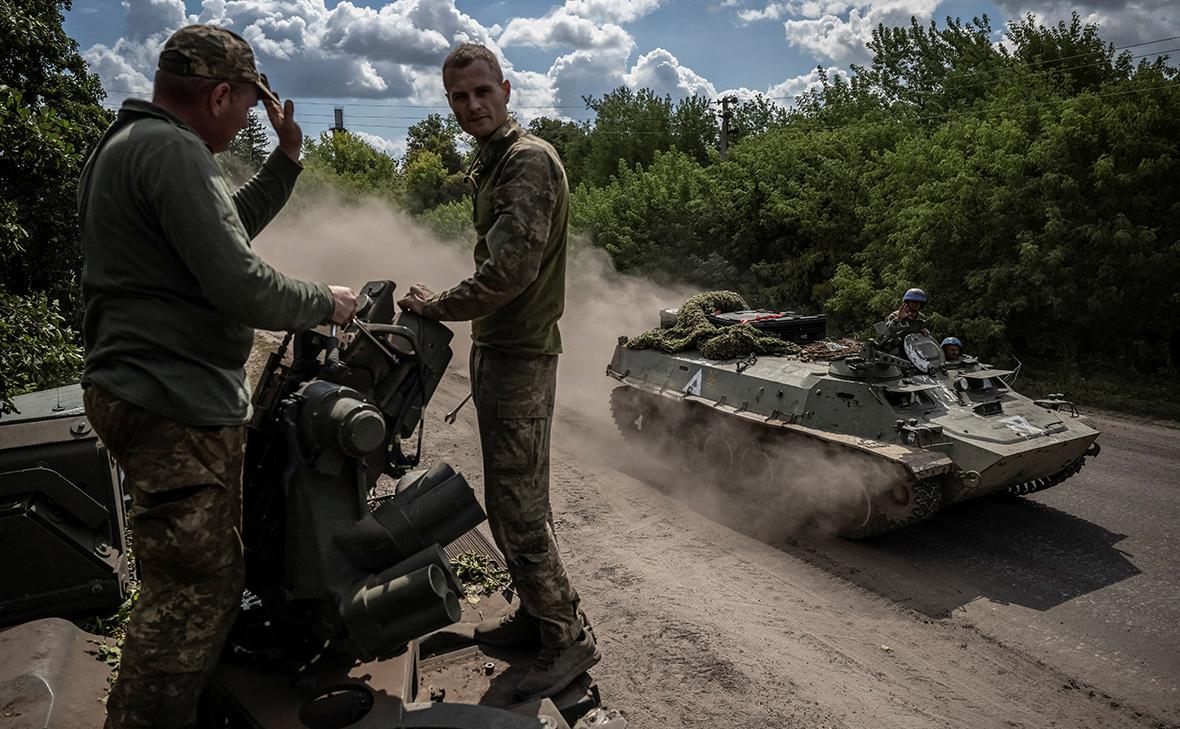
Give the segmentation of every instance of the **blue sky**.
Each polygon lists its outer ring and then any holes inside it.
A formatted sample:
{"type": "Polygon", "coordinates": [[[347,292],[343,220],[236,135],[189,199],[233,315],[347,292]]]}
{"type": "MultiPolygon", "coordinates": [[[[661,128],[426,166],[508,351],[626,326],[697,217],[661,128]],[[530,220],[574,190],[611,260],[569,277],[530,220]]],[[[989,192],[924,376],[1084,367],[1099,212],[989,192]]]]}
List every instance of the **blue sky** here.
{"type": "Polygon", "coordinates": [[[189,22],[215,22],[242,34],[254,45],[260,66],[281,95],[294,97],[305,133],[317,134],[331,125],[332,106],[344,106],[346,125],[386,151],[400,154],[406,127],[429,112],[445,113],[438,67],[447,50],[461,40],[479,40],[500,53],[513,88],[512,107],[523,120],[540,115],[586,118],[582,95],[599,95],[622,84],[673,96],[764,93],[785,103],[815,82],[816,65],[839,70],[870,59],[863,45],[876,24],[900,25],[915,17],[924,22],[987,14],[998,31],[1008,19],[1030,13],[1049,23],[1068,17],[1071,10],[1102,26],[1103,37],[1120,45],[1180,35],[1180,14],[1171,0],[1095,0],[1067,5],[1055,0],[534,0],[487,2],[438,0],[76,0],[64,26],[102,80],[112,106],[131,96],[147,98],[158,49],[173,30],[189,22]]]}

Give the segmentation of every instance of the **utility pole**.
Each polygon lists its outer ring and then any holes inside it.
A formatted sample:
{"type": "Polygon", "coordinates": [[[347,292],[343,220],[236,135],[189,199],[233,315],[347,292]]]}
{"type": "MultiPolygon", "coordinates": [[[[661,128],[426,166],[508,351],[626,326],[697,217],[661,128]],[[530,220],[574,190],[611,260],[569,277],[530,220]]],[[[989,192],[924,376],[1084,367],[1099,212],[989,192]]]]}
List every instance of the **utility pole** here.
{"type": "Polygon", "coordinates": [[[721,120],[720,149],[720,156],[721,160],[725,160],[727,155],[729,130],[729,126],[733,113],[730,108],[730,104],[736,104],[738,100],[736,96],[732,95],[728,95],[721,98],[718,102],[722,105],[721,120]]]}

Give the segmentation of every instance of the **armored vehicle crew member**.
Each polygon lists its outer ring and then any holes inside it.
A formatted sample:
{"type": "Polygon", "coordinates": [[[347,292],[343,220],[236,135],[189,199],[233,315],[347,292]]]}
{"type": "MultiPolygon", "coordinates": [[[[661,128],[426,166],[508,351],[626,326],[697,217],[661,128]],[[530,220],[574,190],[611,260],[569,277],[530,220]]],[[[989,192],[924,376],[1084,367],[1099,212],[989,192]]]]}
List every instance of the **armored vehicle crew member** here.
{"type": "Polygon", "coordinates": [[[244,370],[255,328],[300,330],[326,322],[347,323],[356,309],[352,290],[292,279],[272,269],[251,250],[250,242],[286,203],[301,168],[298,162],[302,138],[290,100],[283,106],[256,69],[251,48],[240,36],[214,26],[190,25],[171,35],[160,54],[151,103],[129,99],[86,163],[78,185],[78,209],[82,228],[86,411],[97,433],[123,468],[125,490],[130,494],[140,592],[127,628],[119,676],[107,701],[107,729],[194,727],[199,694],[218,657],[241,598],[244,575],[240,534],[242,469],[250,398],[244,370]],[[262,99],[280,145],[251,180],[232,194],[214,159],[246,124],[248,109],[262,99]]]}

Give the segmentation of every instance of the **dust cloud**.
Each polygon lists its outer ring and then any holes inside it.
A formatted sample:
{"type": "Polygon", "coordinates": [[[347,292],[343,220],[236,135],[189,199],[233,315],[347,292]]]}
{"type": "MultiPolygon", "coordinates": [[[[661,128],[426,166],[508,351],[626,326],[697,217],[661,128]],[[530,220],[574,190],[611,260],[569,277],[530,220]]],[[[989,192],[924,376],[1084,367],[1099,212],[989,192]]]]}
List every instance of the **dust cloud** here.
{"type": "MultiPolygon", "coordinates": [[[[399,295],[418,282],[440,292],[472,274],[474,267],[471,250],[474,238],[463,241],[443,241],[409,217],[378,201],[355,204],[340,204],[330,201],[282,214],[259,237],[254,246],[265,259],[284,273],[336,285],[359,287],[369,280],[391,279],[397,282],[399,295]]],[[[566,311],[560,323],[564,353],[559,362],[558,408],[597,430],[613,430],[606,399],[614,382],[604,374],[619,335],[633,336],[658,324],[658,309],[677,305],[690,295],[688,291],[661,287],[641,279],[616,273],[607,253],[580,239],[572,241],[567,264],[566,311]]],[[[467,322],[446,322],[457,333],[452,344],[455,353],[451,366],[466,372],[471,330],[467,322]]]]}
{"type": "Polygon", "coordinates": [[[638,420],[644,426],[628,435],[626,448],[612,457],[619,470],[683,502],[702,515],[762,541],[772,542],[805,534],[834,534],[862,522],[870,515],[870,504],[888,504],[891,490],[907,479],[899,466],[866,454],[852,451],[795,432],[721,416],[700,405],[688,405],[652,400],[657,408],[638,420]]]}
{"type": "MultiPolygon", "coordinates": [[[[634,336],[657,325],[660,308],[677,306],[696,291],[663,286],[615,271],[608,254],[583,240],[573,240],[568,261],[566,310],[560,324],[564,351],[559,368],[557,428],[578,434],[563,441],[563,450],[580,459],[623,471],[684,501],[700,513],[764,540],[782,538],[814,527],[833,532],[863,508],[867,498],[877,498],[897,477],[887,465],[843,455],[801,437],[765,439],[761,430],[713,416],[705,425],[678,420],[685,409],[677,408],[662,431],[622,441],[609,410],[610,391],[618,384],[604,374],[620,335],[634,336]]],[[[259,237],[254,246],[275,268],[299,277],[358,288],[368,280],[393,279],[402,293],[418,281],[439,292],[470,275],[474,266],[471,256],[472,239],[447,242],[381,201],[345,204],[329,200],[281,214],[259,237]]],[[[454,332],[452,368],[465,376],[470,342],[468,323],[448,322],[454,332]]],[[[452,403],[437,403],[435,407],[451,408],[452,403]]]]}

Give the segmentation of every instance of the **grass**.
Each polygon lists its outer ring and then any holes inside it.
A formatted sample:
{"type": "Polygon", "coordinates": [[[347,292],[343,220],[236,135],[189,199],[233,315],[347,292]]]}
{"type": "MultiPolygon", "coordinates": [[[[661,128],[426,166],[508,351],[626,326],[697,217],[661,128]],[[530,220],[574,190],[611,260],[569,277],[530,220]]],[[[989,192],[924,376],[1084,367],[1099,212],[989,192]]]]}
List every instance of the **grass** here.
{"type": "Polygon", "coordinates": [[[489,596],[498,591],[508,590],[511,586],[510,576],[507,571],[495,563],[486,555],[474,552],[466,552],[458,555],[451,560],[451,565],[456,575],[464,586],[467,599],[472,602],[478,602],[479,598],[489,596]]]}
{"type": "Polygon", "coordinates": [[[107,683],[113,686],[118,674],[126,626],[139,593],[138,585],[134,584],[129,596],[115,612],[109,616],[87,618],[74,621],[77,626],[85,631],[109,640],[89,640],[95,647],[87,652],[113,668],[107,683]]]}
{"type": "Polygon", "coordinates": [[[1037,370],[1026,366],[1021,371],[1014,389],[1029,397],[1042,397],[1052,393],[1064,393],[1065,399],[1072,400],[1081,408],[1090,407],[1125,414],[1180,422],[1180,375],[1144,375],[1121,371],[1114,372],[1098,368],[1085,372],[1075,369],[1037,370]]]}

